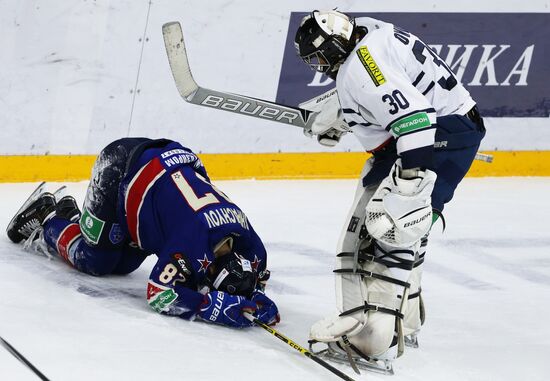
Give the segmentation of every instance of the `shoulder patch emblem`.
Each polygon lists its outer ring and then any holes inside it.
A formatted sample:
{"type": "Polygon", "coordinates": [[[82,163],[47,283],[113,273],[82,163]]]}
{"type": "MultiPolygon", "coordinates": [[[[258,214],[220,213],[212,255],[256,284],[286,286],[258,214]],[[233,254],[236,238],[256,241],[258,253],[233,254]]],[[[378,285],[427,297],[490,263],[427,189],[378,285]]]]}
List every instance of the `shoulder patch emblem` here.
{"type": "Polygon", "coordinates": [[[359,58],[364,67],[374,83],[377,87],[385,83],[386,79],[373,58],[368,49],[367,46],[362,46],[356,51],[359,58]]]}
{"type": "Polygon", "coordinates": [[[117,245],[123,241],[125,237],[123,231],[121,227],[118,223],[114,223],[111,228],[109,234],[109,240],[115,245],[117,245]]]}

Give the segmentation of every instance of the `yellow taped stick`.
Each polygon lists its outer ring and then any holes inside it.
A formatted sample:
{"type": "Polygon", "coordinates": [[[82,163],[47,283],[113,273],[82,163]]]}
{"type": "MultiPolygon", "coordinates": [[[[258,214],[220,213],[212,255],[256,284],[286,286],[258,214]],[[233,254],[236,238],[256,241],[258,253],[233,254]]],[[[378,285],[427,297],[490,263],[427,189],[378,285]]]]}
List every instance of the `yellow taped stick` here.
{"type": "Polygon", "coordinates": [[[288,338],[276,330],[261,321],[248,312],[244,312],[244,316],[250,321],[253,322],[271,334],[276,337],[307,357],[314,361],[342,379],[348,381],[353,381],[355,380],[321,359],[306,349],[302,347],[292,340],[288,338]]]}

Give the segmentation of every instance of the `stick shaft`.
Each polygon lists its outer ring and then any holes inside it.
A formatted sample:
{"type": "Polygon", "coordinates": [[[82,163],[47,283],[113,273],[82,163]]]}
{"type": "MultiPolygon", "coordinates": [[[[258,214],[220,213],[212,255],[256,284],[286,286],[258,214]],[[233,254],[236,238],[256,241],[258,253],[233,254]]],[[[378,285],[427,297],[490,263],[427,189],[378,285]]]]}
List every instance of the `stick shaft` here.
{"type": "Polygon", "coordinates": [[[245,317],[271,334],[287,344],[310,359],[314,361],[342,379],[348,381],[353,381],[355,380],[318,357],[292,340],[288,338],[276,330],[264,323],[259,320],[248,313],[244,313],[245,317]]]}
{"type": "Polygon", "coordinates": [[[47,377],[45,376],[32,364],[9,343],[1,337],[0,338],[0,345],[4,346],[13,356],[26,366],[32,371],[43,381],[49,381],[47,377]]]}

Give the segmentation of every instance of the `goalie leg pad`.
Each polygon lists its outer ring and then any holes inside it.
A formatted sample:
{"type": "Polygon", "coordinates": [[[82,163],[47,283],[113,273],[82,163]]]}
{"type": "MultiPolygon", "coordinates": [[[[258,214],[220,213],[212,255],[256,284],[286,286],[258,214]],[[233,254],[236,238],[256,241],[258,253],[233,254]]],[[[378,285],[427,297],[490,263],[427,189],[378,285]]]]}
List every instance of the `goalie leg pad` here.
{"type": "MultiPolygon", "coordinates": [[[[361,182],[358,187],[352,207],[348,215],[347,223],[340,237],[335,271],[336,301],[339,314],[323,319],[312,326],[309,337],[315,341],[338,344],[342,347],[351,344],[354,352],[358,357],[386,360],[391,360],[402,353],[403,347],[402,311],[404,306],[403,300],[408,300],[408,281],[420,243],[416,241],[412,246],[399,248],[379,242],[374,243],[370,238],[365,228],[366,206],[380,184],[372,184],[365,188],[361,182]]],[[[361,178],[373,167],[370,161],[365,164],[361,178]]]]}
{"type": "MultiPolygon", "coordinates": [[[[378,184],[367,187],[363,186],[362,180],[360,180],[357,186],[353,203],[346,220],[347,221],[341,233],[337,247],[337,253],[344,253],[342,252],[354,253],[358,252],[360,243],[369,237],[364,224],[366,214],[365,208],[370,199],[373,195],[377,188],[378,184]]],[[[336,301],[337,307],[340,312],[356,307],[363,304],[367,297],[366,285],[362,282],[361,278],[354,275],[342,275],[335,278],[336,301]]],[[[352,268],[354,265],[354,258],[346,257],[336,257],[335,269],[352,268]]],[[[373,169],[374,160],[370,159],[365,164],[359,178],[361,179],[373,169]]],[[[358,313],[352,317],[356,319],[363,325],[367,318],[358,313]]]]}
{"type": "Polygon", "coordinates": [[[403,352],[402,316],[403,300],[407,300],[409,284],[407,282],[412,266],[411,254],[413,250],[385,251],[380,247],[376,252],[388,254],[391,259],[381,259],[361,252],[354,272],[353,266],[355,259],[353,253],[343,253],[338,256],[336,275],[336,285],[338,309],[340,314],[322,320],[314,325],[310,332],[310,338],[317,341],[330,342],[342,342],[343,336],[347,337],[360,357],[371,357],[379,359],[385,355],[389,349],[397,344],[399,350],[390,351],[397,355],[403,352]],[[392,263],[401,267],[391,268],[382,262],[392,265],[392,263]],[[400,256],[406,259],[400,261],[400,256]]]}

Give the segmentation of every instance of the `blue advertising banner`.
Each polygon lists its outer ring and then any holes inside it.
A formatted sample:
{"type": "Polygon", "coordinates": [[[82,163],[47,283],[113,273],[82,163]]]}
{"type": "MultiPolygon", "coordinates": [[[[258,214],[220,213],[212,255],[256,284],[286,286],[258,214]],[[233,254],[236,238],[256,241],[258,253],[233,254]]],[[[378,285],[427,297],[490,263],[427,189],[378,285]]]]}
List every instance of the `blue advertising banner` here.
{"type": "MultiPolygon", "coordinates": [[[[434,49],[447,63],[455,73],[457,77],[467,88],[485,116],[498,117],[550,117],[550,14],[544,13],[390,13],[350,13],[355,17],[367,16],[389,22],[415,34],[434,49]]],[[[294,106],[335,86],[334,81],[309,69],[296,54],[294,43],[294,37],[300,21],[307,12],[292,12],[290,20],[277,94],[277,102],[294,106]]]]}

